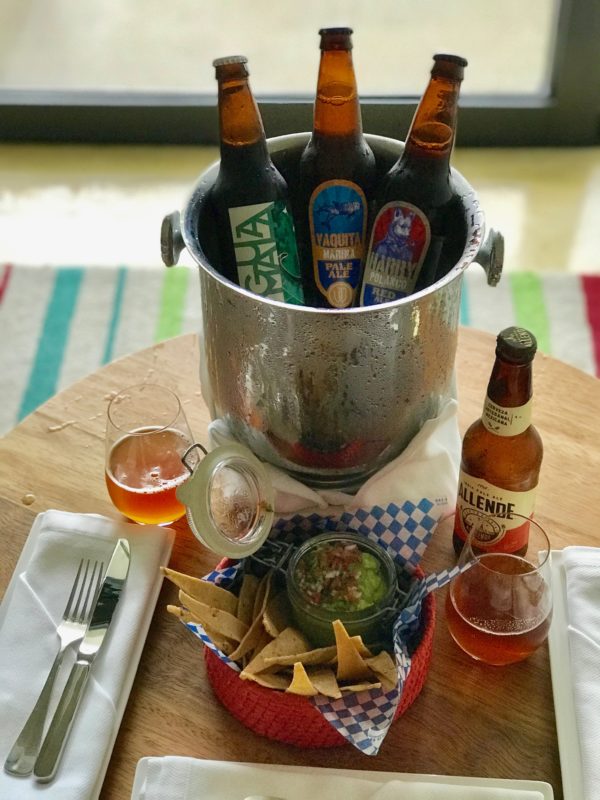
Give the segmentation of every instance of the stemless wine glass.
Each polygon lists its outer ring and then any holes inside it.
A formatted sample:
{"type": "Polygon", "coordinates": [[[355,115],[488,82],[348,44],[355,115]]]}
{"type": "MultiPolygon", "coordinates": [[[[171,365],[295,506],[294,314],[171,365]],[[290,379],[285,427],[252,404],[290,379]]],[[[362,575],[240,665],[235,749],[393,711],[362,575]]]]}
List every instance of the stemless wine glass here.
{"type": "MultiPolygon", "coordinates": [[[[549,558],[550,544],[546,533],[537,522],[529,519],[529,538],[526,553],[518,555],[474,549],[472,545],[473,529],[464,547],[458,562],[470,566],[451,581],[446,600],[446,617],[449,630],[456,643],[470,656],[487,664],[500,666],[520,661],[531,655],[547,638],[552,616],[552,598],[551,589],[543,574],[543,568],[549,558]]],[[[527,518],[514,513],[513,517],[520,517],[526,524],[527,518]]],[[[485,525],[485,518],[481,518],[476,525],[485,525]]]]}
{"type": "Polygon", "coordinates": [[[193,441],[190,429],[178,398],[169,388],[155,384],[139,384],[122,390],[110,401],[107,412],[105,478],[109,494],[116,508],[128,518],[142,524],[168,525],[185,515],[185,506],[176,498],[176,490],[189,476],[189,471],[182,461],[182,457],[193,441]]]}

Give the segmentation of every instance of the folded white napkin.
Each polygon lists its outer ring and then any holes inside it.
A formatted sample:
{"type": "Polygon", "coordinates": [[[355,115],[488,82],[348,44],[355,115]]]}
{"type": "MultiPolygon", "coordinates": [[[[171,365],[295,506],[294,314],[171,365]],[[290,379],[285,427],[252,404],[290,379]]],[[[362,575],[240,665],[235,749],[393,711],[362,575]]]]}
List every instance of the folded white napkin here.
{"type": "Polygon", "coordinates": [[[176,757],[146,758],[138,762],[132,796],[133,800],[240,800],[251,795],[270,795],[292,800],[305,800],[312,797],[324,800],[383,800],[480,800],[543,800],[542,792],[518,788],[485,786],[494,782],[450,779],[448,784],[441,776],[438,783],[408,775],[400,780],[389,780],[389,775],[379,772],[343,771],[270,765],[254,765],[176,757]]]}
{"type": "Polygon", "coordinates": [[[570,662],[573,685],[574,702],[582,764],[582,772],[585,800],[596,800],[600,795],[600,549],[588,547],[566,547],[563,552],[563,563],[565,572],[570,662]]]}
{"type": "MultiPolygon", "coordinates": [[[[385,507],[390,503],[407,500],[418,502],[424,497],[434,501],[443,514],[454,510],[457,490],[461,443],[457,419],[457,401],[452,399],[446,402],[438,417],[427,421],[401,454],[368,479],[355,495],[329,490],[313,490],[272,465],[265,465],[276,493],[275,510],[277,514],[306,513],[314,511],[323,515],[343,508],[347,510],[377,506],[385,507]]],[[[209,426],[209,436],[212,447],[235,441],[223,420],[215,420],[209,426]]]]}
{"type": "MultiPolygon", "coordinates": [[[[51,784],[38,784],[33,777],[21,778],[0,771],[0,798],[24,800],[41,796],[66,800],[87,800],[98,796],[162,582],[159,565],[168,563],[174,532],[168,529],[117,522],[101,516],[48,511],[36,518],[0,608],[0,768],[34,705],[58,650],[59,640],[56,632],[81,558],[101,559],[107,565],[118,537],[127,537],[131,546],[130,570],[110,631],[96,659],[56,777],[51,784]]],[[[74,658],[75,648],[65,655],[50,707],[48,725],[74,658]]]]}

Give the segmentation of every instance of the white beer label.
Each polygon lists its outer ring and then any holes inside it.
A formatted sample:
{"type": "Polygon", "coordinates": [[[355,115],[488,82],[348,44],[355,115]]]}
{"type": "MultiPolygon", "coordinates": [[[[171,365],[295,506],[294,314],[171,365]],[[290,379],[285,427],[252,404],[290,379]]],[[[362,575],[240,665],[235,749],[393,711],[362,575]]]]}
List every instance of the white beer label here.
{"type": "Polygon", "coordinates": [[[511,408],[507,408],[496,404],[486,395],[482,416],[482,422],[485,428],[492,433],[500,436],[509,437],[515,436],[521,434],[531,425],[532,411],[532,398],[524,405],[511,408]]]}
{"type": "Polygon", "coordinates": [[[482,527],[476,533],[475,542],[485,546],[490,546],[498,543],[506,537],[507,552],[516,551],[526,539],[528,527],[523,532],[523,519],[513,519],[513,514],[518,514],[529,518],[533,513],[535,501],[536,488],[521,492],[500,488],[481,478],[476,478],[461,470],[459,477],[459,484],[457,502],[458,532],[461,538],[466,539],[472,528],[482,523],[482,527]]]}

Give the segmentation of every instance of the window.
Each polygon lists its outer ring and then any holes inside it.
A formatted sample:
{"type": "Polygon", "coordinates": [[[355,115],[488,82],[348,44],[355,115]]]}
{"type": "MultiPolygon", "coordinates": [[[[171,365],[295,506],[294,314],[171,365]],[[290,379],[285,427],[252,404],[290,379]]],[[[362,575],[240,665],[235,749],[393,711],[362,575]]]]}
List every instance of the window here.
{"type": "Polygon", "coordinates": [[[588,144],[598,142],[600,3],[590,0],[510,0],[488,4],[477,0],[380,0],[375,5],[365,0],[244,1],[240,0],[87,0],[3,0],[0,20],[0,136],[3,140],[216,143],[217,132],[212,58],[241,51],[249,57],[253,90],[260,102],[268,136],[310,129],[318,62],[318,27],[344,23],[354,27],[355,63],[363,107],[364,128],[368,132],[402,138],[427,79],[433,52],[457,52],[469,59],[462,95],[458,142],[464,145],[588,144]]]}

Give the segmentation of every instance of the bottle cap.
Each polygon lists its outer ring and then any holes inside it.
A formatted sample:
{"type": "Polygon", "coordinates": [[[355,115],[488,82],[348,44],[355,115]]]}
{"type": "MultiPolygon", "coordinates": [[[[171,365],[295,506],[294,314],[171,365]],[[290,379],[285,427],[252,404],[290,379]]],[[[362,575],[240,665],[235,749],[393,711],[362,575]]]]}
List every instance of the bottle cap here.
{"type": "Polygon", "coordinates": [[[335,50],[347,50],[352,49],[352,42],[351,37],[353,33],[353,29],[349,27],[332,27],[330,28],[322,28],[318,31],[321,38],[320,49],[335,50]]]}
{"type": "Polygon", "coordinates": [[[511,326],[501,331],[497,337],[496,355],[506,360],[516,364],[526,364],[531,362],[537,350],[537,342],[533,334],[527,330],[521,327],[511,326]]]}
{"type": "Polygon", "coordinates": [[[213,61],[213,67],[217,67],[227,65],[240,64],[244,64],[248,63],[247,57],[242,55],[235,55],[231,56],[218,58],[213,61]]]}
{"type": "Polygon", "coordinates": [[[450,79],[462,81],[464,74],[464,69],[468,64],[466,59],[457,55],[447,54],[435,54],[433,57],[434,63],[431,72],[432,75],[439,75],[450,79]]]}
{"type": "Polygon", "coordinates": [[[269,536],[274,517],[273,504],[274,493],[264,465],[243,445],[233,443],[220,446],[207,453],[201,445],[196,444],[189,448],[182,459],[191,474],[188,480],[177,488],[177,497],[186,507],[187,520],[193,533],[201,543],[221,556],[244,558],[257,550],[269,536]],[[204,456],[198,460],[195,449],[203,450],[204,456]],[[190,461],[196,461],[194,466],[190,465],[190,461]]]}

